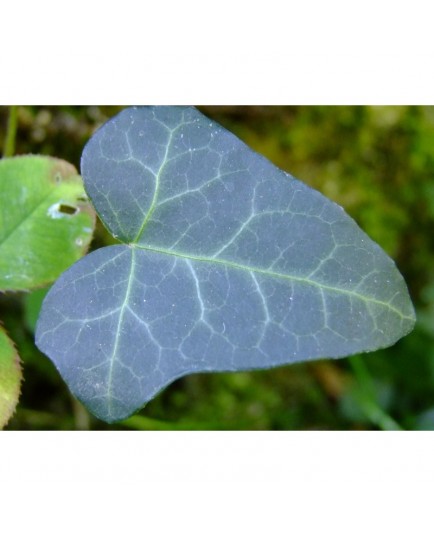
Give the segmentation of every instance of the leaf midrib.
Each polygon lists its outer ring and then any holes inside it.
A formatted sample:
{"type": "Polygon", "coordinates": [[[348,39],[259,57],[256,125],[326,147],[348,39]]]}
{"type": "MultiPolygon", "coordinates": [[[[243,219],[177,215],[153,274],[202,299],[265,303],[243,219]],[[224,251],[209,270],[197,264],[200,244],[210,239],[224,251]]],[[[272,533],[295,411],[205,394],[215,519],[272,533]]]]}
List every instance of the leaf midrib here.
{"type": "Polygon", "coordinates": [[[388,308],[400,317],[401,319],[414,321],[414,317],[405,315],[398,309],[388,302],[382,301],[375,298],[358,293],[354,291],[338,287],[327,285],[314,280],[294,275],[275,272],[257,267],[248,266],[225,259],[221,259],[197,256],[176,251],[168,250],[161,248],[134,243],[130,245],[131,247],[152,252],[169,255],[189,260],[213,264],[217,264],[242,271],[258,273],[262,275],[284,279],[298,283],[310,285],[325,291],[338,293],[353,297],[367,303],[378,305],[388,308]]]}
{"type": "Polygon", "coordinates": [[[9,241],[14,234],[24,225],[28,222],[28,221],[40,208],[49,198],[51,194],[56,190],[54,184],[47,192],[27,214],[1,239],[0,244],[0,248],[8,241],[9,241]]]}
{"type": "Polygon", "coordinates": [[[130,269],[127,282],[124,300],[119,310],[119,314],[112,354],[110,360],[107,384],[108,411],[110,416],[112,413],[111,409],[113,398],[112,393],[113,377],[114,365],[116,361],[118,347],[120,340],[121,328],[123,321],[124,315],[129,303],[129,299],[131,292],[132,283],[134,279],[135,275],[134,275],[136,263],[135,262],[135,253],[134,249],[131,249],[131,260],[130,269]]]}

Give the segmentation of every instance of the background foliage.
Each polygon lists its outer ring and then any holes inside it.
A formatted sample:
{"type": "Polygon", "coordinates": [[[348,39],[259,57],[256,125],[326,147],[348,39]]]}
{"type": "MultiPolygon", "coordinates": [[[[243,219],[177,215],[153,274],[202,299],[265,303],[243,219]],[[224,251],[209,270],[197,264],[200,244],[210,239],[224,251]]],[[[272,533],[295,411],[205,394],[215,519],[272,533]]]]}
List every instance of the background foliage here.
{"type": "MultiPolygon", "coordinates": [[[[392,256],[406,279],[417,311],[418,321],[414,332],[389,349],[335,361],[326,360],[265,371],[194,375],[177,380],[134,417],[116,425],[108,425],[92,417],[73,399],[48,358],[38,352],[33,342],[33,330],[43,292],[0,295],[0,315],[21,356],[24,376],[19,407],[6,429],[104,429],[283,430],[434,429],[434,278],[432,268],[434,257],[434,107],[307,107],[245,107],[199,107],[199,109],[231,130],[253,148],[281,167],[342,205],[364,230],[392,256]]],[[[82,148],[96,127],[118,112],[122,107],[18,107],[18,125],[15,154],[38,153],[62,158],[79,167],[82,148]]],[[[110,243],[112,237],[98,224],[91,250],[110,243]]],[[[8,109],[0,106],[0,147],[4,147],[8,109]]]]}

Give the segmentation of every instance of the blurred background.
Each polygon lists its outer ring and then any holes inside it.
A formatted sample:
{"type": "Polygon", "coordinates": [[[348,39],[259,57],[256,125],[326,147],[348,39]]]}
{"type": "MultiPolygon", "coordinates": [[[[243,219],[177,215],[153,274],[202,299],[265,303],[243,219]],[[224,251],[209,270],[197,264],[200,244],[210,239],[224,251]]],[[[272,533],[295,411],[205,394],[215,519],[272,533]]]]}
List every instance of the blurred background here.
{"type": "MultiPolygon", "coordinates": [[[[262,371],[192,375],[176,381],[133,417],[115,425],[109,425],[95,419],[71,395],[52,364],[34,345],[33,334],[43,292],[0,295],[0,319],[17,346],[24,372],[21,398],[16,412],[6,430],[365,430],[434,430],[434,212],[434,107],[414,106],[197,106],[203,113],[216,120],[274,163],[343,206],[369,236],[394,259],[407,282],[418,318],[415,330],[392,348],[339,360],[326,360],[262,371]]],[[[43,107],[21,106],[17,108],[17,131],[15,154],[43,154],[63,158],[78,167],[83,146],[96,128],[119,111],[123,107],[73,106],[43,107]]],[[[91,250],[113,242],[110,236],[98,222],[91,250]]],[[[0,107],[0,147],[4,147],[9,111],[8,107],[0,107]]]]}

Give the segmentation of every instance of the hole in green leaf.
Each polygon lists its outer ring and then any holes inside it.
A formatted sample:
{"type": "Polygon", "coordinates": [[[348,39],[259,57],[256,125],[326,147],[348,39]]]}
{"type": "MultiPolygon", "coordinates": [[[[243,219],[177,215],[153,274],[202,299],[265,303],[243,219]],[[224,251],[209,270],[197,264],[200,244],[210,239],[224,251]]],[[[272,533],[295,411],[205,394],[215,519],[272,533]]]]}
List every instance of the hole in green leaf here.
{"type": "Polygon", "coordinates": [[[55,203],[49,207],[47,213],[49,217],[56,219],[61,218],[67,216],[73,216],[79,212],[79,208],[75,206],[65,203],[55,203]]]}
{"type": "Polygon", "coordinates": [[[77,213],[79,208],[64,204],[60,204],[58,210],[59,212],[64,214],[73,215],[77,213]]]}

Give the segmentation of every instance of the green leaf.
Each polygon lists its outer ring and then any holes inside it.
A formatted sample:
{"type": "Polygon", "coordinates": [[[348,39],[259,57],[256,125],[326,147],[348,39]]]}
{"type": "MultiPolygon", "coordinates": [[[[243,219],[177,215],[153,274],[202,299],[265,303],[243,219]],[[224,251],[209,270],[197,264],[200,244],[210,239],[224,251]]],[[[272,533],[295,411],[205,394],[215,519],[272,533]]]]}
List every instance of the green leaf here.
{"type": "Polygon", "coordinates": [[[44,285],[56,279],[60,273],[81,257],[87,249],[91,240],[95,222],[94,212],[86,199],[81,179],[72,165],[64,161],[48,157],[38,156],[20,156],[0,160],[0,290],[26,290],[44,285]]]}
{"type": "Polygon", "coordinates": [[[190,107],[145,107],[125,110],[98,130],[83,151],[82,171],[87,191],[106,227],[125,244],[103,248],[85,257],[60,277],[45,298],[36,331],[37,344],[53,361],[75,395],[98,417],[111,423],[129,416],[173,380],[188,373],[262,368],[326,357],[335,358],[391,345],[413,328],[415,316],[405,283],[392,260],[373,242],[340,207],[270,163],[220,126],[190,107]]]}
{"type": "Polygon", "coordinates": [[[19,357],[13,343],[8,337],[0,325],[0,430],[5,426],[13,414],[19,398],[22,375],[19,357]]]}

